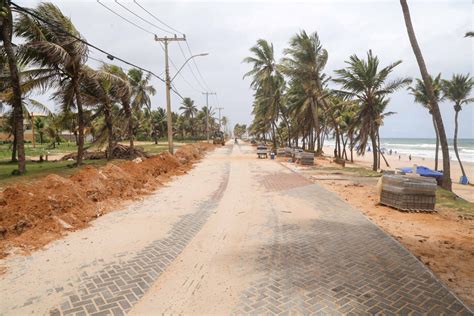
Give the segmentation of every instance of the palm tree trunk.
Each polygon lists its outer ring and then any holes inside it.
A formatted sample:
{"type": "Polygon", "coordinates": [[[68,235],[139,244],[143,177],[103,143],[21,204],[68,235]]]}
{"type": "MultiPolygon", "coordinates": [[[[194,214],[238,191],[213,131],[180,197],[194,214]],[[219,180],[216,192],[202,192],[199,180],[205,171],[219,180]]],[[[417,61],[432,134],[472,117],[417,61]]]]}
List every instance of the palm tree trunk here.
{"type": "MultiPolygon", "coordinates": [[[[317,104],[313,98],[311,98],[311,110],[313,118],[314,123],[314,127],[319,138],[319,118],[317,108],[317,104]]],[[[317,151],[316,150],[316,155],[320,155],[321,153],[319,149],[319,147],[317,151]]]]}
{"type": "MultiPolygon", "coordinates": [[[[17,133],[13,132],[13,136],[12,153],[12,158],[11,162],[18,162],[18,159],[16,155],[16,134],[17,133]]],[[[15,124],[14,122],[13,124],[15,124]]],[[[13,128],[15,128],[14,126],[13,128]]]]}
{"type": "Polygon", "coordinates": [[[459,110],[455,110],[455,127],[453,144],[454,148],[455,154],[459,163],[463,177],[466,177],[466,174],[461,160],[459,156],[457,144],[458,125],[458,118],[459,110]]]}
{"type": "Polygon", "coordinates": [[[377,145],[377,141],[375,133],[375,131],[373,131],[373,127],[371,127],[370,137],[371,139],[372,144],[373,162],[373,171],[377,171],[378,163],[377,145]]]}
{"type": "Polygon", "coordinates": [[[436,136],[436,140],[435,163],[435,170],[438,170],[439,150],[439,135],[435,120],[433,116],[432,115],[433,124],[436,136]]]}
{"type": "Polygon", "coordinates": [[[4,7],[8,10],[8,14],[1,19],[1,25],[4,48],[7,58],[9,67],[11,83],[13,92],[13,99],[12,97],[14,127],[13,132],[15,136],[18,161],[18,173],[22,174],[26,172],[26,163],[24,143],[23,118],[22,95],[16,57],[13,48],[11,41],[12,27],[12,18],[11,11],[8,5],[6,3],[4,7]]]}
{"type": "Polygon", "coordinates": [[[352,133],[349,134],[350,148],[350,160],[352,164],[353,161],[353,137],[352,133]]]}
{"type": "Polygon", "coordinates": [[[74,79],[74,91],[76,99],[76,105],[78,113],[78,137],[77,146],[78,144],[77,154],[76,165],[78,166],[82,165],[83,160],[84,148],[84,130],[85,126],[84,115],[81,96],[80,94],[78,78],[77,77],[74,79]]]}
{"type": "Polygon", "coordinates": [[[112,156],[114,143],[113,134],[113,129],[112,116],[110,106],[111,105],[107,104],[106,103],[104,112],[105,118],[105,122],[107,130],[108,136],[107,158],[107,160],[111,160],[113,158],[112,156]]]}
{"type": "Polygon", "coordinates": [[[130,152],[131,154],[133,152],[134,144],[133,125],[132,116],[131,112],[130,105],[127,101],[123,102],[123,106],[125,114],[128,124],[128,136],[129,140],[130,152]]]}
{"type": "Polygon", "coordinates": [[[380,140],[379,131],[377,127],[377,141],[378,157],[378,162],[377,160],[378,166],[377,164],[378,169],[380,169],[381,159],[381,155],[380,140]]]}
{"type": "Polygon", "coordinates": [[[432,108],[433,115],[438,129],[443,159],[443,178],[441,186],[447,190],[452,191],[452,185],[450,175],[450,165],[448,144],[443,122],[438,103],[435,96],[429,74],[426,67],[421,51],[416,38],[411,20],[409,9],[406,0],[400,0],[409,39],[415,56],[420,69],[420,71],[432,108]]]}

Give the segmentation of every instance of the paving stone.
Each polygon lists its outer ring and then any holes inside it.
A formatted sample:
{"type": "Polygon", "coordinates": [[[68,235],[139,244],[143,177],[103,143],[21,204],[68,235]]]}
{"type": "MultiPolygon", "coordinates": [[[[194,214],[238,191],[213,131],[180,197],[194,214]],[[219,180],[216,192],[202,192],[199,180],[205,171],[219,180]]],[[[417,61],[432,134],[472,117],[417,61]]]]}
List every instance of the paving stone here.
{"type": "Polygon", "coordinates": [[[58,307],[52,309],[64,313],[71,311],[78,312],[74,307],[80,308],[84,312],[91,315],[123,315],[140,299],[166,268],[183,251],[186,246],[201,229],[222,197],[228,182],[229,170],[230,170],[228,162],[220,184],[216,191],[212,194],[211,199],[202,203],[195,212],[182,216],[180,220],[173,225],[166,238],[155,241],[138,252],[132,259],[122,262],[113,262],[107,265],[95,274],[89,276],[86,274],[82,275],[76,290],[71,293],[65,294],[66,300],[58,307]]]}
{"type": "Polygon", "coordinates": [[[404,315],[427,314],[431,311],[446,315],[463,314],[472,315],[465,305],[461,302],[430,273],[426,267],[397,242],[369,221],[358,211],[354,209],[331,193],[309,182],[296,173],[265,176],[262,181],[263,187],[272,194],[287,194],[308,202],[308,196],[319,197],[309,201],[318,213],[317,219],[298,225],[282,224],[276,221],[269,224],[273,231],[273,237],[269,240],[263,240],[256,270],[265,272],[265,276],[249,285],[240,295],[240,302],[234,307],[235,314],[258,314],[262,311],[281,314],[362,315],[376,314],[395,315],[404,315]],[[276,301],[273,296],[276,292],[282,296],[276,301]]]}

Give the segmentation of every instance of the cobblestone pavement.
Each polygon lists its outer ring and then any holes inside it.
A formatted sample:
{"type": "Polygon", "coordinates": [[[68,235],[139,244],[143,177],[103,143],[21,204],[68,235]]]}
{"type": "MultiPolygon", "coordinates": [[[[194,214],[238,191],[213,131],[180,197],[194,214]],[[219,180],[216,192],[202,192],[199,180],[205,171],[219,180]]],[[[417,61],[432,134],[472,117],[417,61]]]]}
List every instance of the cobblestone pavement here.
{"type": "Polygon", "coordinates": [[[65,293],[65,302],[50,311],[50,315],[124,315],[144,294],[166,268],[183,250],[189,242],[203,226],[225,191],[228,182],[229,164],[227,164],[221,183],[216,191],[212,194],[210,199],[199,206],[197,212],[183,216],[178,222],[174,224],[167,237],[153,242],[143,250],[139,251],[133,259],[124,262],[107,265],[95,275],[82,275],[77,291],[65,293]]]}
{"type": "MultiPolygon", "coordinates": [[[[336,196],[322,188],[308,182],[303,188],[303,183],[308,180],[297,174],[282,173],[264,177],[263,184],[269,190],[307,200],[318,215],[318,219],[309,221],[303,225],[283,224],[273,221],[273,238],[264,245],[264,250],[259,257],[257,269],[264,271],[265,276],[251,284],[240,296],[240,301],[236,307],[235,314],[272,314],[361,315],[372,314],[395,315],[473,315],[444,285],[437,280],[425,266],[397,242],[336,196]],[[282,191],[293,185],[298,188],[282,191]]],[[[288,211],[294,211],[288,206],[288,211]]]]}

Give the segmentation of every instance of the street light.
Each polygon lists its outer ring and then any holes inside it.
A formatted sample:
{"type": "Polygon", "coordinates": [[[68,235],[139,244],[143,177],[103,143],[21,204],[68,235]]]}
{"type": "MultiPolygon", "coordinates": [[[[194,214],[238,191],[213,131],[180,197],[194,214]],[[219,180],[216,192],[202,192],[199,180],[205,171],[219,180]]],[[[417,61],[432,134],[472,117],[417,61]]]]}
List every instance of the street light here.
{"type": "Polygon", "coordinates": [[[199,54],[193,55],[186,60],[176,73],[171,79],[170,81],[172,82],[176,77],[179,73],[190,60],[196,57],[206,56],[210,54],[208,53],[203,53],[199,54]]]}
{"type": "Polygon", "coordinates": [[[170,99],[171,82],[175,79],[176,76],[190,60],[196,57],[205,56],[209,53],[205,53],[193,55],[187,59],[179,69],[175,75],[170,79],[169,73],[168,58],[168,52],[167,43],[165,40],[165,57],[166,65],[165,63],[166,83],[166,90],[167,112],[167,119],[168,139],[169,151],[172,155],[174,154],[173,141],[172,121],[172,117],[170,99]]]}

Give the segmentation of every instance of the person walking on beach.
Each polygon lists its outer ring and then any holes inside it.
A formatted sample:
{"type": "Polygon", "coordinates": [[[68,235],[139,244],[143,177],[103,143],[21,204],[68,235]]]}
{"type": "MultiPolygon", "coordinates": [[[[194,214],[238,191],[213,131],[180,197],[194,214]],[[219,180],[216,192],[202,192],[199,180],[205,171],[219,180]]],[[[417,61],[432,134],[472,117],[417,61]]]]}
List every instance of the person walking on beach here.
{"type": "Polygon", "coordinates": [[[411,153],[409,156],[409,159],[411,162],[412,158],[411,153]]]}
{"type": "Polygon", "coordinates": [[[399,155],[399,160],[401,160],[401,155],[399,155]]]}

